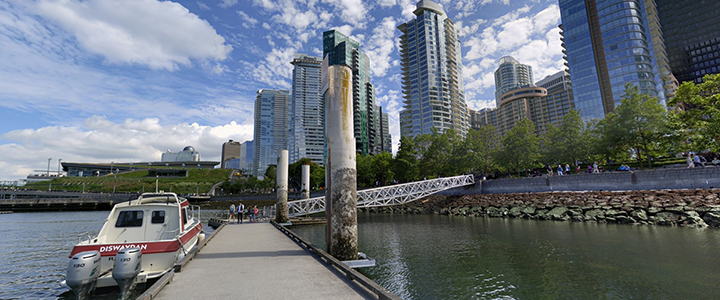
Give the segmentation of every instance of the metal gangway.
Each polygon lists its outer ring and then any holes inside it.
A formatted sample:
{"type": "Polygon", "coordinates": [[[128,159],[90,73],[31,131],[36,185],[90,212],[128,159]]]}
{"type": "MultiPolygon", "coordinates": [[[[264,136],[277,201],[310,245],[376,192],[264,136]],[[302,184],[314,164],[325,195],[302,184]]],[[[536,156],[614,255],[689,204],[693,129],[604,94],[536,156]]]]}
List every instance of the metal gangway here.
{"type": "MultiPolygon", "coordinates": [[[[440,178],[401,184],[361,190],[357,190],[357,207],[372,207],[396,205],[407,203],[437,192],[457,187],[469,185],[475,183],[473,175],[463,175],[459,176],[440,178]]],[[[316,213],[325,211],[325,196],[313,198],[293,201],[288,201],[288,216],[293,217],[316,213]]]]}

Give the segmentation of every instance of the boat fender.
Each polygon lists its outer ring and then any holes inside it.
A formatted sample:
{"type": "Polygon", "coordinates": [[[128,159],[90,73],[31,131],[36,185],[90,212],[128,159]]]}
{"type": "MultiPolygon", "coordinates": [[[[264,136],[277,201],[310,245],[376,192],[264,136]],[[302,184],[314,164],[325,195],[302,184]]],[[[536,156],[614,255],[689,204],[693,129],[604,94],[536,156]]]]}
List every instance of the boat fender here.
{"type": "Polygon", "coordinates": [[[69,261],[66,277],[66,285],[71,288],[77,299],[87,299],[95,289],[100,271],[100,265],[101,257],[99,251],[87,251],[78,253],[72,257],[69,261]]]}
{"type": "Polygon", "coordinates": [[[206,236],[205,232],[200,232],[198,235],[198,242],[202,241],[204,240],[206,236]]]}
{"type": "Polygon", "coordinates": [[[115,257],[112,275],[113,279],[117,282],[121,292],[121,299],[126,299],[125,295],[129,295],[136,282],[136,278],[141,271],[142,253],[139,248],[127,248],[118,251],[115,257]]]}

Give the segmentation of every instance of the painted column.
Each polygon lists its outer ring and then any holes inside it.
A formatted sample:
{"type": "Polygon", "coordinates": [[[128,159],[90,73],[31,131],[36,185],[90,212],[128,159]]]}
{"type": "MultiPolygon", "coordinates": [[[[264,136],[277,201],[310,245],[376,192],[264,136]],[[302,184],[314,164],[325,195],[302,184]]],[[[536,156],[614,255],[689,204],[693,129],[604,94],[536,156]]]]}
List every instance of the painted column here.
{"type": "Polygon", "coordinates": [[[284,223],[288,221],[288,207],[287,203],[288,195],[288,150],[281,150],[278,157],[276,171],[277,169],[276,184],[277,199],[276,206],[276,222],[280,223],[284,223]]]}
{"type": "Polygon", "coordinates": [[[327,59],[323,64],[322,76],[325,105],[325,124],[327,152],[326,171],[326,216],[328,220],[328,252],[339,260],[358,260],[357,219],[357,190],[356,151],[353,122],[352,71],[346,66],[327,66],[327,59]]]}
{"type": "Polygon", "coordinates": [[[310,196],[310,165],[302,165],[301,187],[301,198],[304,199],[308,199],[310,196]]]}

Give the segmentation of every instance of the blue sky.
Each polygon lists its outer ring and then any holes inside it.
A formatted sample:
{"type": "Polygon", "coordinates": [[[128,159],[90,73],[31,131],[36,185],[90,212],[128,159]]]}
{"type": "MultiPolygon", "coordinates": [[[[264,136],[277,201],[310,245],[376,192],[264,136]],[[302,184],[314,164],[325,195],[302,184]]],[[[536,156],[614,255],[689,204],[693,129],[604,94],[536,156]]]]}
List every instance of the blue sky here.
{"type": "MultiPolygon", "coordinates": [[[[398,112],[402,108],[398,44],[400,31],[395,28],[413,17],[416,0],[317,0],[297,1],[275,0],[160,1],[152,0],[0,0],[0,170],[0,180],[15,180],[47,167],[48,158],[52,158],[51,169],[56,171],[58,157],[65,162],[104,162],[159,161],[162,152],[169,150],[176,152],[188,145],[194,146],[205,160],[220,160],[221,143],[230,139],[241,141],[252,139],[253,105],[257,89],[291,89],[291,60],[296,52],[321,56],[322,31],[336,29],[355,38],[370,58],[379,103],[389,115],[395,150],[399,140],[398,112]]],[[[461,31],[464,80],[468,105],[474,109],[494,106],[494,71],[501,56],[512,55],[522,63],[533,65],[535,81],[563,69],[559,35],[560,15],[556,0],[437,0],[461,31]]]]}

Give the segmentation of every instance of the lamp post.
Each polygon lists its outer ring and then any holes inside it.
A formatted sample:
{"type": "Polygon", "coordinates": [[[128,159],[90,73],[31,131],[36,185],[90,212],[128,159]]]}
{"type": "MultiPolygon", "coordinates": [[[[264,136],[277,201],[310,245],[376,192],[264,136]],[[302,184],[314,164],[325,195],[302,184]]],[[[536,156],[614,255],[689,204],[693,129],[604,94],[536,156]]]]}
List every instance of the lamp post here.
{"type": "Polygon", "coordinates": [[[59,178],[61,173],[60,171],[61,169],[61,164],[62,158],[59,158],[58,161],[58,170],[57,174],[59,178]]]}
{"type": "Polygon", "coordinates": [[[156,191],[154,192],[158,193],[158,183],[159,175],[156,175],[156,191]]]}
{"type": "Polygon", "coordinates": [[[48,158],[48,162],[47,173],[48,178],[50,175],[50,163],[52,159],[53,158],[48,158]]]}

